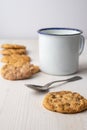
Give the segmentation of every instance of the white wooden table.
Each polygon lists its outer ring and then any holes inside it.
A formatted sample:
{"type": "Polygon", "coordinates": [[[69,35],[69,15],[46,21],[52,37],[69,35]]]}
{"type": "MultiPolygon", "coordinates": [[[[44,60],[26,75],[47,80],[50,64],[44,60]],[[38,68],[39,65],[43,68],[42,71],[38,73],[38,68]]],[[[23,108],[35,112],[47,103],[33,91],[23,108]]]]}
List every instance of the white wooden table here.
{"type": "MultiPolygon", "coordinates": [[[[10,81],[6,80],[1,77],[0,78],[0,130],[87,130],[87,111],[81,113],[75,114],[64,114],[52,112],[47,110],[43,107],[42,102],[43,98],[47,92],[41,93],[42,92],[37,92],[28,88],[23,85],[26,83],[31,83],[41,85],[39,84],[43,85],[48,82],[50,81],[64,79],[68,77],[72,77],[72,75],[70,76],[54,76],[46,74],[42,72],[40,72],[30,79],[24,80],[14,81],[10,81]]],[[[76,74],[74,75],[79,75],[83,77],[83,79],[81,80],[70,83],[58,85],[57,84],[55,88],[50,89],[50,91],[54,91],[67,90],[78,92],[82,95],[87,98],[87,46],[85,43],[85,48],[83,53],[80,57],[79,68],[79,72],[76,74]]],[[[30,55],[32,59],[32,63],[39,65],[38,45],[38,41],[36,40],[0,40],[0,44],[4,43],[5,42],[17,43],[25,45],[29,51],[29,55],[30,55]]],[[[1,62],[0,65],[1,67],[1,62]]]]}

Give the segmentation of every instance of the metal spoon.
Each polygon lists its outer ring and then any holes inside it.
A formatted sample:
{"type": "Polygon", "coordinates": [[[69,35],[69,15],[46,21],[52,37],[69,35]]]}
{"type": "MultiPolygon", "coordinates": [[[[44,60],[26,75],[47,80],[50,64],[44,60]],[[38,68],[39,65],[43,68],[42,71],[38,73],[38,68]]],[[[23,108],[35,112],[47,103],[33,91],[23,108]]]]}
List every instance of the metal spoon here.
{"type": "Polygon", "coordinates": [[[48,90],[53,83],[60,82],[71,82],[82,79],[83,78],[79,76],[75,76],[67,79],[54,81],[48,83],[43,86],[39,85],[27,84],[24,85],[32,89],[40,91],[44,91],[48,90]]]}

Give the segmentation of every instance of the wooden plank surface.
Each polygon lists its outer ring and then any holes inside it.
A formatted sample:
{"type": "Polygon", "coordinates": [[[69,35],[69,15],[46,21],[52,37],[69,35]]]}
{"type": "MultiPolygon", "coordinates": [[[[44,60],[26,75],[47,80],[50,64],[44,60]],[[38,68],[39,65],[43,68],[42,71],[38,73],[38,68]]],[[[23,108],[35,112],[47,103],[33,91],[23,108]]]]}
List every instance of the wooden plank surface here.
{"type": "MultiPolygon", "coordinates": [[[[50,81],[68,78],[72,76],[54,76],[46,74],[42,72],[40,72],[30,79],[26,80],[14,81],[10,81],[6,80],[1,77],[0,78],[0,130],[87,130],[87,111],[81,113],[75,114],[64,114],[52,112],[47,110],[43,107],[42,102],[44,97],[47,92],[41,93],[43,92],[37,92],[30,89],[24,86],[25,83],[30,83],[42,85],[50,81]]],[[[85,49],[83,53],[80,57],[80,63],[79,72],[76,74],[74,75],[79,75],[83,77],[83,79],[79,81],[74,82],[65,84],[57,84],[55,88],[48,90],[51,91],[55,91],[68,90],[78,92],[82,95],[87,98],[87,61],[86,46],[85,44],[85,49]]],[[[29,55],[30,55],[32,59],[32,63],[39,65],[38,48],[38,44],[37,40],[9,40],[9,42],[22,44],[27,46],[27,48],[29,51],[29,55]]],[[[3,42],[8,42],[8,40],[0,40],[0,44],[5,43],[3,42]]]]}

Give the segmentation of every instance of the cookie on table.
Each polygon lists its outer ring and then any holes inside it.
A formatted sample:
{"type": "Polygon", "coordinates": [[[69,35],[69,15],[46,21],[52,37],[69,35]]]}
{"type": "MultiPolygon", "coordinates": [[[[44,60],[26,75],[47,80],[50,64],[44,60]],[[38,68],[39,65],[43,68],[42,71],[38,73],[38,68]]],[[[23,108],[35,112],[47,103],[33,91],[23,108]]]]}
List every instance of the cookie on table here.
{"type": "Polygon", "coordinates": [[[26,62],[30,62],[30,60],[31,60],[29,56],[25,55],[13,54],[9,56],[3,56],[1,60],[1,62],[8,63],[9,64],[13,64],[17,62],[20,62],[20,65],[22,61],[23,63],[26,62]]]}
{"type": "Polygon", "coordinates": [[[51,111],[57,112],[70,114],[75,113],[77,113],[83,111],[87,109],[87,99],[86,99],[78,93],[69,91],[62,91],[58,92],[51,92],[47,94],[44,98],[43,102],[43,106],[47,109],[51,111]]]}
{"type": "Polygon", "coordinates": [[[6,44],[2,44],[1,47],[1,48],[8,49],[23,49],[27,48],[23,45],[14,44],[4,43],[6,44]]]}
{"type": "Polygon", "coordinates": [[[26,49],[2,49],[4,50],[0,50],[0,54],[5,55],[20,54],[21,55],[22,54],[26,54],[26,49]]]}
{"type": "Polygon", "coordinates": [[[11,80],[20,80],[30,78],[32,75],[31,68],[29,63],[26,63],[21,66],[17,67],[13,65],[9,64],[4,65],[1,69],[1,75],[4,79],[11,80]]]}
{"type": "Polygon", "coordinates": [[[11,80],[18,80],[27,79],[31,77],[32,77],[32,75],[38,72],[39,72],[39,67],[35,65],[33,65],[28,62],[24,63],[20,65],[12,64],[7,64],[3,66],[2,65],[1,72],[0,71],[1,75],[4,79],[11,80]]]}

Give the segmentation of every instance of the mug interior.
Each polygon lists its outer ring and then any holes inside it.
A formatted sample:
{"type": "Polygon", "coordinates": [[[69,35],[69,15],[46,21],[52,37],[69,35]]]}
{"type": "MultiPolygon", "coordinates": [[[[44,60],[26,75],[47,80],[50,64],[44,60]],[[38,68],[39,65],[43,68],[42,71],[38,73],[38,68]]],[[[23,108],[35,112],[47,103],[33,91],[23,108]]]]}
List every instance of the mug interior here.
{"type": "Polygon", "coordinates": [[[82,31],[78,29],[68,28],[43,28],[45,29],[40,29],[38,32],[38,33],[48,35],[78,35],[82,33],[82,31]]]}

